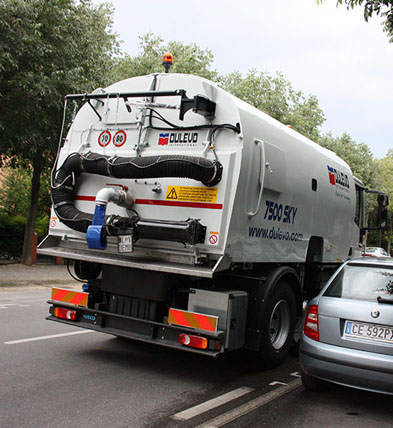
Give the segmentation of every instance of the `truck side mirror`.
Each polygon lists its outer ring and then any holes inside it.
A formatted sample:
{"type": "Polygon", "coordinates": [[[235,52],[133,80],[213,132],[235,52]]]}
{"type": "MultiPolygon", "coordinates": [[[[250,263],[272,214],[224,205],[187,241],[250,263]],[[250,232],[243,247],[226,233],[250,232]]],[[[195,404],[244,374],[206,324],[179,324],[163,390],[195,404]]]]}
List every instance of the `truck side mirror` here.
{"type": "Polygon", "coordinates": [[[365,193],[373,194],[377,194],[378,209],[377,220],[377,227],[366,227],[362,228],[361,233],[361,237],[365,231],[386,229],[388,221],[388,213],[387,209],[389,202],[389,197],[385,194],[379,191],[367,189],[364,189],[365,193]]]}
{"type": "Polygon", "coordinates": [[[388,214],[387,207],[389,203],[389,199],[387,195],[382,194],[378,195],[378,227],[384,230],[387,226],[388,214]]]}
{"type": "Polygon", "coordinates": [[[382,207],[387,207],[389,203],[389,199],[388,195],[383,194],[379,194],[378,197],[378,205],[382,207]]]}

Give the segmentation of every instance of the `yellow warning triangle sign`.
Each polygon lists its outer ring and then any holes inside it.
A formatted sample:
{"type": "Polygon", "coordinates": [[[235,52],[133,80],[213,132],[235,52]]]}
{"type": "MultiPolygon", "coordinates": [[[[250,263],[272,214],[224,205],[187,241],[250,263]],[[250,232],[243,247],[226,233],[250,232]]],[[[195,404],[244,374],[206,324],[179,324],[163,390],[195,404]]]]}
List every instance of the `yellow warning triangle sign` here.
{"type": "Polygon", "coordinates": [[[178,198],[175,187],[174,187],[168,192],[167,197],[167,199],[178,199],[178,198]]]}

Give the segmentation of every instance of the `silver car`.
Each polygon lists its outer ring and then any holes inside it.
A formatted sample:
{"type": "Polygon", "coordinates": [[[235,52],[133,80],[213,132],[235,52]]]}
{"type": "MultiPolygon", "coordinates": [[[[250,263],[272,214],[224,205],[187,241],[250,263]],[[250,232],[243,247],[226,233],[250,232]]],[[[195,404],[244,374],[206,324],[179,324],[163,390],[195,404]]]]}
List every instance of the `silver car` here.
{"type": "Polygon", "coordinates": [[[306,389],[315,391],[324,386],[324,380],[351,387],[393,395],[393,259],[376,259],[369,256],[347,262],[341,266],[329,281],[319,295],[310,301],[305,316],[305,320],[299,348],[300,353],[301,375],[303,384],[306,389]]]}

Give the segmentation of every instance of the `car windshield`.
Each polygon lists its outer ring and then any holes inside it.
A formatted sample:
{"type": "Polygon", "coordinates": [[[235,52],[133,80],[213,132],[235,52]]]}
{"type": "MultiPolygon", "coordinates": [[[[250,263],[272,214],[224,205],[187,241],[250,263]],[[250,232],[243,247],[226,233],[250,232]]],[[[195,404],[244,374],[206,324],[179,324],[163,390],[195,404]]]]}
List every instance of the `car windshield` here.
{"type": "Polygon", "coordinates": [[[349,299],[376,301],[379,296],[393,299],[393,268],[389,269],[381,266],[353,265],[348,264],[344,267],[339,274],[333,281],[324,293],[325,296],[349,299]]]}

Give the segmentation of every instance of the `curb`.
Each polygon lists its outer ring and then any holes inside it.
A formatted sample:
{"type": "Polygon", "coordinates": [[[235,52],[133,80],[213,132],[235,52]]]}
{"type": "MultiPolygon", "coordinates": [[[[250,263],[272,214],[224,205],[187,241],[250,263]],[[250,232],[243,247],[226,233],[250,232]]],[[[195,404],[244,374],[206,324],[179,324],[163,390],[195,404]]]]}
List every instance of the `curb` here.
{"type": "Polygon", "coordinates": [[[8,281],[0,281],[0,291],[19,291],[45,289],[50,289],[54,286],[56,286],[75,289],[82,288],[82,284],[75,281],[71,282],[68,282],[56,280],[49,280],[37,281],[32,280],[28,281],[20,281],[16,282],[8,281]]]}

